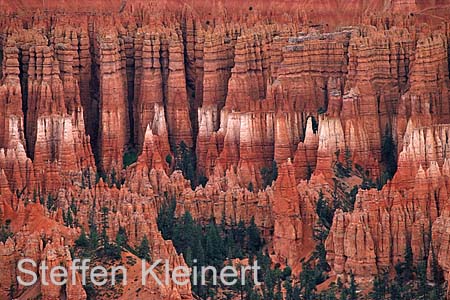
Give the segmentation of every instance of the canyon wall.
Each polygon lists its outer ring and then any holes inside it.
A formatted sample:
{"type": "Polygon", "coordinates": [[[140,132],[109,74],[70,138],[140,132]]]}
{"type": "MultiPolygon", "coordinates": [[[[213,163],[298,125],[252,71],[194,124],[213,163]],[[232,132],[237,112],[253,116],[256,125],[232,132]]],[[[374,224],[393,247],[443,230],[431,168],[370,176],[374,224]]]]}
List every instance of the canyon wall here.
{"type": "MultiPolygon", "coordinates": [[[[107,236],[113,241],[120,229],[126,231],[131,246],[137,246],[145,235],[149,239],[152,257],[169,259],[171,269],[186,264],[172,244],[161,237],[156,220],[161,205],[175,198],[177,217],[189,211],[196,220],[205,223],[212,217],[229,225],[255,220],[266,242],[265,247],[275,261],[299,271],[303,259],[311,256],[318,241],[315,234],[320,218],[316,205],[321,198],[338,203],[324,246],[331,274],[343,278],[352,273],[360,283],[370,283],[374,276],[404,260],[406,248],[411,247],[414,261],[435,258],[449,280],[450,268],[448,248],[450,211],[448,206],[450,111],[450,33],[448,1],[390,1],[299,2],[293,7],[291,1],[247,3],[209,3],[197,0],[191,6],[175,1],[152,3],[133,1],[52,2],[43,4],[39,1],[0,2],[4,11],[0,16],[0,223],[13,233],[0,243],[0,298],[14,296],[25,298],[41,295],[46,299],[86,299],[86,292],[77,284],[63,289],[54,285],[23,288],[15,282],[17,262],[22,255],[63,265],[71,264],[70,248],[83,230],[88,231],[93,222],[100,228],[106,210],[107,236]],[[23,12],[31,7],[39,9],[35,16],[23,12]],[[76,222],[67,224],[69,210],[76,222]],[[346,204],[353,190],[354,203],[346,204]]],[[[190,286],[146,286],[137,296],[152,299],[193,299],[190,286]]],[[[121,293],[122,300],[136,295],[121,293]]]]}

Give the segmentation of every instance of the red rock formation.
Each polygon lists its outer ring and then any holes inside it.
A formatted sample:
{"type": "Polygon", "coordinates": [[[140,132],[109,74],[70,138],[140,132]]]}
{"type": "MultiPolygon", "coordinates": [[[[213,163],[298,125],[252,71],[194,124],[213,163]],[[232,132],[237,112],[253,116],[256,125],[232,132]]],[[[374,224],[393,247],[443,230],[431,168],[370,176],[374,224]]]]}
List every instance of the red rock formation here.
{"type": "Polygon", "coordinates": [[[235,47],[235,51],[234,66],[232,70],[232,74],[228,86],[228,91],[226,103],[226,108],[238,111],[246,111],[253,100],[259,100],[264,99],[266,90],[266,79],[263,73],[263,43],[267,42],[249,33],[240,36],[237,40],[235,47]]]}
{"type": "MultiPolygon", "coordinates": [[[[430,242],[439,264],[449,274],[447,221],[450,165],[447,155],[450,117],[448,39],[450,31],[446,22],[449,16],[446,1],[297,1],[212,3],[200,0],[187,5],[178,1],[147,3],[139,0],[48,3],[26,0],[1,4],[4,13],[0,17],[0,54],[2,58],[0,100],[0,223],[10,219],[13,236],[0,245],[0,298],[7,297],[13,284],[17,297],[32,298],[40,294],[47,299],[86,299],[86,295],[78,283],[63,289],[52,285],[26,289],[15,284],[17,260],[23,256],[65,265],[72,261],[68,251],[82,226],[87,231],[93,218],[100,229],[103,208],[107,208],[108,236],[112,242],[120,228],[125,228],[131,246],[137,246],[145,234],[150,240],[152,256],[171,260],[171,268],[186,264],[169,241],[164,241],[157,229],[156,217],[159,206],[168,199],[176,198],[178,216],[189,210],[196,220],[207,221],[212,216],[229,224],[255,219],[267,242],[267,248],[277,262],[290,264],[298,274],[301,262],[314,248],[313,233],[317,220],[315,206],[320,193],[341,203],[352,186],[383,176],[387,163],[383,147],[386,136],[393,135],[392,156],[399,161],[395,177],[380,190],[358,191],[355,206],[336,211],[326,246],[331,275],[344,276],[353,271],[359,282],[368,283],[378,272],[403,260],[406,247],[410,245],[416,262],[423,258],[430,242]],[[193,189],[173,162],[169,167],[171,152],[182,141],[197,154],[196,174],[208,177],[207,185],[193,189]],[[262,168],[272,166],[277,161],[278,177],[269,187],[263,187],[262,168]],[[138,149],[138,160],[123,170],[123,153],[132,148],[138,149]],[[352,174],[336,179],[336,164],[348,160],[352,174]],[[75,223],[63,225],[63,216],[76,206],[75,223]],[[94,180],[97,166],[108,178],[94,180]],[[44,9],[45,13],[27,14],[31,7],[44,9]],[[50,199],[54,199],[56,211],[48,208],[50,199]]],[[[148,285],[136,295],[134,285],[118,298],[193,299],[190,287],[148,285]]]]}
{"type": "Polygon", "coordinates": [[[340,78],[347,72],[347,64],[346,60],[348,40],[350,32],[344,31],[342,32],[321,34],[316,32],[309,33],[304,33],[297,37],[292,37],[288,38],[282,49],[282,60],[277,71],[278,75],[277,79],[280,81],[291,107],[298,111],[304,111],[310,113],[316,113],[319,108],[326,109],[326,103],[325,101],[328,78],[340,78]]]}
{"type": "Polygon", "coordinates": [[[306,200],[300,198],[296,188],[296,182],[294,169],[290,159],[287,162],[280,165],[278,178],[274,186],[274,193],[272,203],[274,218],[273,248],[275,253],[282,262],[297,268],[302,257],[309,251],[312,244],[312,231],[306,227],[313,225],[307,221],[307,211],[302,211],[301,201],[306,200]]]}
{"type": "Polygon", "coordinates": [[[173,32],[168,36],[168,58],[169,62],[168,67],[167,90],[166,99],[166,106],[168,117],[167,121],[169,130],[169,139],[172,147],[179,145],[182,141],[189,147],[193,147],[193,140],[191,122],[189,111],[189,98],[187,94],[184,62],[183,45],[177,33],[173,32]]]}
{"type": "Polygon", "coordinates": [[[349,273],[351,271],[359,276],[368,279],[382,269],[404,260],[406,245],[410,244],[415,260],[422,259],[425,254],[427,235],[430,229],[429,224],[437,219],[440,214],[446,211],[446,200],[448,196],[448,161],[444,153],[439,149],[446,149],[445,142],[438,137],[444,136],[448,126],[438,127],[417,129],[405,138],[402,151],[399,158],[399,168],[393,180],[380,191],[371,190],[358,193],[358,199],[355,205],[355,210],[351,213],[345,213],[338,211],[334,217],[333,226],[327,241],[328,260],[334,265],[334,269],[337,274],[349,273]]]}
{"type": "Polygon", "coordinates": [[[3,125],[1,126],[0,135],[0,147],[5,148],[14,147],[15,144],[19,142],[25,144],[23,123],[22,100],[22,96],[19,78],[19,72],[18,49],[13,46],[3,48],[3,53],[2,74],[4,74],[0,92],[0,98],[3,106],[0,110],[0,119],[3,125]]]}
{"type": "Polygon", "coordinates": [[[293,165],[294,164],[295,175],[297,180],[306,179],[311,176],[315,169],[317,160],[318,136],[317,132],[314,132],[313,125],[313,119],[309,118],[307,122],[304,141],[298,143],[297,148],[295,152],[293,165]]]}
{"type": "MultiPolygon", "coordinates": [[[[142,146],[144,139],[145,131],[148,124],[153,124],[155,113],[154,109],[156,105],[163,106],[163,88],[160,59],[161,43],[160,35],[157,33],[148,33],[144,31],[138,34],[135,41],[135,74],[134,85],[135,89],[134,93],[135,97],[134,117],[136,125],[134,133],[136,137],[137,145],[142,146]]],[[[157,126],[155,124],[151,126],[157,126]]]]}
{"type": "MultiPolygon", "coordinates": [[[[228,86],[228,81],[231,75],[231,69],[233,65],[233,47],[234,43],[233,39],[229,36],[232,33],[227,32],[222,28],[215,28],[214,32],[204,32],[203,43],[202,69],[203,73],[202,82],[197,84],[201,89],[197,88],[196,97],[201,97],[202,106],[198,110],[198,126],[197,147],[196,147],[198,162],[198,169],[200,173],[205,172],[206,158],[211,137],[213,132],[219,130],[220,120],[220,111],[225,104],[228,86]]],[[[205,174],[210,174],[207,170],[205,174]]]]}
{"type": "Polygon", "coordinates": [[[99,111],[98,146],[98,153],[101,169],[108,173],[115,169],[116,171],[121,169],[124,150],[129,138],[129,131],[128,108],[126,92],[126,81],[123,75],[124,67],[120,61],[119,44],[116,32],[106,31],[96,35],[96,62],[99,67],[99,73],[97,74],[99,81],[99,111]]]}

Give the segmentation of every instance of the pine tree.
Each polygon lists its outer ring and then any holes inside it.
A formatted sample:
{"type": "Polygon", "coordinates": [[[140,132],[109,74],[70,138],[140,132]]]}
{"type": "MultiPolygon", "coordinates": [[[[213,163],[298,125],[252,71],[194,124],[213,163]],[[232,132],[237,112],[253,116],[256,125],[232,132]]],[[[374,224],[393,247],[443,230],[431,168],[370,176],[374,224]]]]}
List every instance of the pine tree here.
{"type": "Polygon", "coordinates": [[[263,180],[263,188],[264,188],[273,184],[271,183],[276,180],[278,176],[278,169],[276,161],[274,159],[270,168],[264,167],[260,170],[260,173],[263,180]]]}
{"type": "Polygon", "coordinates": [[[9,299],[13,299],[11,300],[17,299],[14,297],[16,293],[16,285],[13,283],[11,283],[9,290],[9,299]]]}
{"type": "Polygon", "coordinates": [[[96,213],[95,215],[96,207],[96,203],[95,198],[89,213],[89,235],[90,249],[95,251],[98,247],[99,243],[99,239],[97,227],[95,219],[96,213]]]}
{"type": "Polygon", "coordinates": [[[275,289],[276,281],[273,271],[269,269],[267,270],[266,270],[264,278],[264,287],[263,298],[266,299],[274,299],[275,289]]]}
{"type": "Polygon", "coordinates": [[[445,281],[442,269],[441,268],[438,263],[434,250],[432,250],[431,253],[432,257],[431,262],[431,271],[434,285],[432,290],[430,294],[430,299],[434,299],[431,297],[436,297],[437,300],[444,292],[442,286],[442,285],[445,281]]]}
{"type": "Polygon", "coordinates": [[[182,140],[175,150],[176,164],[175,168],[181,170],[185,178],[191,181],[191,188],[194,189],[196,185],[196,178],[195,173],[196,159],[195,152],[190,151],[191,150],[182,140]]]}
{"type": "Polygon", "coordinates": [[[238,248],[243,249],[245,245],[246,232],[247,230],[245,224],[243,220],[240,220],[236,228],[233,228],[233,234],[234,240],[235,240],[238,247],[238,248]]]}
{"type": "Polygon", "coordinates": [[[172,199],[169,203],[165,202],[161,207],[158,213],[157,220],[158,229],[161,231],[163,238],[167,240],[171,240],[173,236],[173,232],[175,224],[175,218],[176,200],[172,199]]]}
{"type": "Polygon", "coordinates": [[[111,178],[109,187],[111,187],[117,183],[116,172],[114,168],[113,168],[111,172],[110,177],[111,178]]]}
{"type": "Polygon", "coordinates": [[[204,266],[202,265],[206,265],[205,251],[203,247],[201,237],[200,235],[196,235],[196,237],[193,242],[192,253],[193,251],[193,259],[196,259],[197,263],[197,265],[204,266]]]}
{"type": "Polygon", "coordinates": [[[321,240],[317,243],[314,253],[314,256],[318,258],[317,268],[319,272],[327,272],[331,271],[331,269],[326,259],[326,251],[325,247],[324,242],[325,241],[321,240]]]}
{"type": "Polygon", "coordinates": [[[284,281],[284,288],[286,292],[286,300],[292,300],[293,298],[293,288],[292,283],[290,278],[284,281]]]}
{"type": "Polygon", "coordinates": [[[301,300],[301,291],[299,286],[297,284],[293,289],[292,296],[292,300],[301,300]]]}
{"type": "Polygon", "coordinates": [[[395,173],[397,169],[397,159],[396,161],[397,152],[395,142],[389,128],[386,128],[385,132],[385,136],[383,137],[381,153],[382,160],[384,163],[386,167],[386,172],[388,175],[388,179],[392,178],[395,173]]]}
{"type": "Polygon", "coordinates": [[[391,298],[392,299],[396,299],[400,300],[401,298],[401,289],[396,280],[394,280],[390,286],[389,290],[391,298]]]}
{"type": "Polygon", "coordinates": [[[353,163],[351,159],[351,153],[350,149],[346,147],[345,152],[345,160],[347,173],[349,176],[352,170],[352,165],[353,163]]]}
{"type": "Polygon", "coordinates": [[[77,247],[86,248],[89,246],[89,241],[86,235],[84,228],[82,228],[81,231],[81,233],[79,237],[75,242],[75,244],[77,247]]]}
{"type": "Polygon", "coordinates": [[[128,243],[128,239],[126,231],[124,227],[120,226],[118,232],[116,236],[116,244],[120,247],[127,247],[128,243]]]}
{"type": "Polygon", "coordinates": [[[258,252],[262,246],[262,240],[261,242],[260,232],[257,226],[256,226],[254,217],[252,217],[250,224],[247,230],[248,240],[248,250],[250,254],[254,254],[258,252]]]}
{"type": "Polygon", "coordinates": [[[167,154],[165,160],[169,166],[169,168],[172,164],[172,156],[169,154],[167,154]]]}
{"type": "Polygon", "coordinates": [[[341,292],[340,295],[340,300],[347,300],[348,298],[348,293],[347,289],[344,288],[341,292]]]}
{"type": "Polygon", "coordinates": [[[173,240],[176,250],[182,253],[185,253],[188,247],[193,245],[193,242],[196,237],[195,234],[196,228],[196,224],[195,224],[191,214],[189,212],[185,212],[185,213],[181,219],[181,222],[175,225],[173,231],[173,240]]]}
{"type": "Polygon", "coordinates": [[[350,276],[350,285],[348,291],[349,289],[348,296],[349,296],[348,299],[351,300],[356,300],[358,299],[357,292],[357,286],[355,280],[354,274],[351,271],[350,276]]]}
{"type": "Polygon", "coordinates": [[[151,260],[150,253],[150,248],[148,239],[146,235],[144,235],[144,236],[142,239],[140,244],[136,250],[137,254],[138,257],[147,261],[149,261],[151,260]]]}
{"type": "Polygon", "coordinates": [[[137,152],[133,149],[126,151],[123,155],[123,168],[125,169],[132,164],[136,162],[138,157],[137,152]]]}
{"type": "Polygon", "coordinates": [[[422,260],[417,263],[417,269],[418,289],[418,296],[420,297],[424,297],[426,296],[428,292],[427,279],[427,263],[425,259],[422,260]]]}
{"type": "Polygon", "coordinates": [[[191,247],[188,247],[185,254],[184,253],[184,258],[187,265],[191,267],[193,266],[193,255],[191,247]]]}
{"type": "Polygon", "coordinates": [[[72,226],[74,221],[73,218],[72,213],[70,207],[65,214],[64,210],[63,213],[63,219],[65,226],[70,227],[72,226]]]}
{"type": "Polygon", "coordinates": [[[409,237],[407,240],[405,251],[405,261],[403,265],[403,282],[405,282],[411,279],[412,279],[413,273],[413,253],[409,237]]]}
{"type": "Polygon", "coordinates": [[[315,298],[316,283],[314,271],[311,266],[310,263],[302,263],[302,271],[300,274],[300,285],[303,297],[302,299],[309,300],[311,300],[315,298]]]}
{"type": "Polygon", "coordinates": [[[387,272],[383,272],[382,274],[376,276],[374,280],[372,293],[370,293],[371,299],[376,300],[384,300],[386,296],[388,285],[388,274],[387,272]]]}
{"type": "Polygon", "coordinates": [[[89,239],[90,247],[92,250],[96,250],[98,248],[99,244],[99,238],[97,228],[95,224],[94,224],[90,226],[89,239]]]}
{"type": "Polygon", "coordinates": [[[212,265],[217,266],[221,265],[224,260],[225,256],[223,242],[221,236],[220,236],[215,223],[212,220],[208,225],[206,229],[206,238],[205,243],[206,257],[208,261],[212,265]]]}
{"type": "Polygon", "coordinates": [[[319,225],[324,227],[325,229],[330,230],[334,215],[334,211],[330,206],[324,196],[322,191],[319,192],[319,197],[316,203],[316,212],[319,218],[319,225]]]}
{"type": "Polygon", "coordinates": [[[49,211],[53,211],[56,210],[55,201],[55,199],[49,194],[47,198],[47,204],[46,202],[47,208],[49,211]]]}

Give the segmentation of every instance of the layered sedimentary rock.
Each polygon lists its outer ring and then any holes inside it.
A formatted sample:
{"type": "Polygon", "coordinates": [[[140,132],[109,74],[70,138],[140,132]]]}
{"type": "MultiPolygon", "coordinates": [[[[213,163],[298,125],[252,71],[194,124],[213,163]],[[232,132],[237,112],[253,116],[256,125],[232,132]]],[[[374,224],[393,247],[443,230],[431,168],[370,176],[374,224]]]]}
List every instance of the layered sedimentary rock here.
{"type": "Polygon", "coordinates": [[[135,89],[134,94],[135,99],[134,118],[136,124],[134,133],[137,144],[141,146],[143,144],[145,132],[147,125],[157,126],[158,125],[153,123],[156,113],[154,107],[163,106],[163,84],[160,58],[161,44],[160,33],[149,33],[144,31],[139,33],[135,41],[135,74],[134,85],[135,89]]]}
{"type": "Polygon", "coordinates": [[[398,170],[393,180],[380,191],[365,191],[358,194],[357,201],[353,212],[349,213],[337,212],[334,218],[332,230],[327,240],[328,257],[333,265],[337,275],[352,272],[362,277],[370,277],[385,268],[404,260],[406,246],[410,246],[415,260],[421,260],[427,254],[430,230],[437,231],[440,227],[433,229],[429,227],[437,218],[443,222],[444,218],[438,216],[445,213],[447,209],[448,187],[448,166],[449,162],[446,154],[447,140],[440,138],[446,135],[449,125],[414,129],[405,139],[403,143],[403,149],[400,154],[398,170]]]}
{"type": "Polygon", "coordinates": [[[228,91],[226,103],[226,107],[233,110],[241,111],[245,111],[252,101],[253,100],[264,99],[266,90],[265,86],[266,84],[263,72],[263,43],[264,43],[263,39],[258,39],[250,33],[242,35],[237,39],[234,51],[235,53],[234,66],[232,70],[232,74],[228,86],[228,91]]]}
{"type": "Polygon", "coordinates": [[[14,147],[15,144],[20,143],[25,144],[23,121],[24,118],[22,108],[22,95],[20,86],[19,73],[18,49],[14,46],[3,48],[3,61],[2,65],[3,83],[1,86],[0,98],[4,107],[1,110],[0,120],[2,120],[2,128],[0,132],[0,147],[5,148],[14,147]]]}
{"type": "Polygon", "coordinates": [[[125,71],[121,61],[119,44],[117,34],[113,31],[108,30],[100,33],[96,37],[95,45],[96,55],[96,63],[98,66],[99,98],[99,124],[97,141],[98,145],[97,154],[101,169],[106,172],[110,172],[114,169],[119,171],[122,167],[122,160],[125,147],[129,140],[129,120],[126,87],[126,78],[123,77],[125,71]]]}
{"type": "MultiPolygon", "coordinates": [[[[59,172],[67,176],[72,173],[76,174],[85,168],[95,168],[89,139],[85,134],[83,114],[79,97],[79,91],[77,82],[73,77],[72,65],[73,53],[69,52],[64,53],[64,46],[59,45],[62,74],[54,50],[47,46],[33,46],[29,48],[30,57],[27,72],[27,81],[28,91],[25,98],[27,110],[26,123],[27,151],[32,155],[35,167],[40,170],[50,167],[57,173],[59,172]]],[[[39,172],[35,175],[40,182],[46,180],[43,172],[39,172]]]]}
{"type": "MultiPolygon", "coordinates": [[[[95,122],[99,115],[94,113],[98,109],[93,98],[91,99],[90,83],[91,79],[91,67],[90,44],[88,33],[87,22],[82,21],[78,28],[74,28],[63,23],[61,26],[56,27],[51,40],[55,48],[62,47],[63,56],[67,56],[68,63],[72,62],[72,70],[69,63],[62,72],[72,73],[73,77],[78,81],[79,99],[83,108],[83,113],[85,122],[86,132],[91,137],[98,128],[94,128],[95,122]]],[[[72,85],[72,89],[76,89],[76,83],[69,78],[64,82],[66,82],[72,85]]],[[[63,63],[59,57],[58,58],[62,67],[63,63]]],[[[71,93],[76,93],[76,91],[72,91],[71,93]]]]}
{"type": "MultiPolygon", "coordinates": [[[[56,215],[47,218],[44,214],[44,207],[38,204],[29,204],[25,208],[21,202],[17,208],[10,206],[3,197],[2,202],[2,219],[9,220],[9,228],[16,233],[0,245],[2,259],[6,264],[2,272],[3,280],[0,287],[0,292],[4,298],[9,296],[12,289],[21,292],[27,293],[25,287],[17,284],[15,276],[22,275],[17,268],[17,263],[24,256],[38,262],[45,259],[51,265],[59,264],[68,265],[72,262],[68,246],[77,234],[76,230],[65,227],[56,221],[56,215]]],[[[86,299],[86,294],[82,288],[78,277],[74,286],[69,284],[64,291],[61,286],[50,285],[41,288],[41,293],[49,299],[60,299],[61,295],[75,299],[86,299]]],[[[24,276],[24,280],[31,280],[30,276],[24,276]]],[[[33,291],[27,295],[33,297],[33,291]]],[[[38,272],[37,268],[31,270],[38,272]]]]}
{"type": "MultiPolygon", "coordinates": [[[[151,256],[169,260],[171,269],[185,264],[183,257],[177,254],[171,242],[163,240],[155,222],[159,207],[171,198],[177,200],[176,215],[189,211],[196,220],[205,223],[212,217],[229,225],[254,220],[266,241],[265,248],[276,262],[289,265],[298,273],[303,258],[310,258],[316,243],[312,235],[319,225],[316,203],[321,197],[337,207],[325,246],[331,274],[340,277],[353,273],[358,281],[366,283],[382,271],[404,260],[406,248],[411,248],[414,262],[434,256],[448,277],[448,191],[450,163],[447,155],[450,117],[449,80],[449,18],[446,1],[326,1],[319,3],[309,1],[269,3],[195,1],[191,6],[173,1],[152,3],[131,0],[84,3],[42,3],[34,1],[1,4],[0,29],[1,82],[0,89],[0,223],[13,234],[0,245],[0,297],[32,298],[40,295],[47,299],[86,299],[86,294],[79,284],[62,288],[53,285],[25,289],[15,282],[17,260],[22,256],[49,261],[54,265],[71,263],[69,250],[82,229],[88,231],[93,221],[100,230],[106,217],[108,239],[113,242],[120,228],[126,231],[129,244],[135,248],[145,236],[150,240],[151,256]],[[38,13],[33,17],[13,11],[26,6],[43,8],[47,14],[38,13]],[[190,156],[176,149],[183,141],[190,156]],[[74,220],[68,223],[69,210],[74,220]],[[383,187],[385,178],[393,176],[383,187]],[[357,200],[349,204],[350,195],[357,200]]],[[[116,298],[194,299],[190,287],[149,285],[139,289],[134,285],[116,298]]]]}
{"type": "Polygon", "coordinates": [[[311,176],[314,171],[316,167],[317,157],[317,153],[319,138],[316,128],[316,133],[313,127],[313,118],[308,118],[307,125],[305,131],[305,135],[304,140],[298,143],[297,148],[294,155],[294,161],[293,161],[296,179],[298,180],[302,179],[306,179],[311,176]]]}
{"type": "Polygon", "coordinates": [[[298,266],[298,262],[312,244],[312,231],[309,229],[313,222],[307,222],[308,217],[306,209],[307,205],[301,205],[300,201],[307,201],[307,199],[301,199],[296,188],[296,179],[293,165],[289,159],[280,166],[278,178],[274,186],[273,203],[272,201],[274,220],[273,246],[275,254],[287,264],[293,266],[298,266]]]}
{"type": "Polygon", "coordinates": [[[235,42],[231,36],[232,32],[227,32],[223,27],[215,28],[214,32],[205,32],[203,39],[203,54],[201,58],[202,70],[202,81],[196,85],[202,88],[197,88],[196,97],[201,98],[202,105],[198,110],[198,126],[197,145],[196,149],[197,153],[199,171],[207,175],[211,174],[205,168],[208,147],[212,134],[219,129],[220,123],[220,111],[225,104],[228,87],[228,81],[231,75],[231,69],[234,63],[233,56],[235,42]]]}
{"type": "Polygon", "coordinates": [[[168,37],[168,70],[166,100],[166,108],[168,117],[167,119],[169,131],[169,138],[172,148],[183,142],[189,147],[193,147],[193,140],[191,122],[189,111],[189,98],[187,93],[184,60],[184,50],[182,42],[179,35],[175,32],[172,32],[168,37]]]}
{"type": "Polygon", "coordinates": [[[277,72],[290,104],[296,110],[301,110],[311,113],[316,113],[319,108],[326,111],[327,105],[326,101],[327,85],[329,78],[341,78],[347,71],[347,55],[350,32],[348,31],[333,33],[302,33],[297,37],[290,37],[285,45],[282,49],[282,60],[277,72]]]}

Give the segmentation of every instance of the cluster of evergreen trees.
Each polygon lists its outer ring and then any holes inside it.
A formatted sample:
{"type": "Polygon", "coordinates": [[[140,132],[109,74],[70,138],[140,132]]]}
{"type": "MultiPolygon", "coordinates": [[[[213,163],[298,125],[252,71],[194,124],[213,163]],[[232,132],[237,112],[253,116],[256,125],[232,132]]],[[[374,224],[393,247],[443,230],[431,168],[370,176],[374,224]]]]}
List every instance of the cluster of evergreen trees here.
{"type": "MultiPolygon", "coordinates": [[[[151,260],[150,252],[151,253],[149,242],[146,236],[143,237],[140,243],[135,249],[130,246],[128,242],[128,237],[125,228],[120,227],[116,236],[115,241],[110,241],[106,231],[108,228],[108,216],[109,210],[105,206],[101,210],[101,219],[99,223],[102,229],[100,233],[96,224],[94,214],[95,203],[89,219],[89,234],[86,233],[83,227],[81,230],[81,234],[75,242],[75,247],[71,249],[72,258],[88,258],[94,261],[106,261],[113,264],[122,258],[122,251],[126,250],[142,259],[151,260]]],[[[90,280],[88,275],[86,286],[84,288],[89,299],[98,299],[97,290],[90,280]]]]}
{"type": "Polygon", "coordinates": [[[278,175],[278,168],[277,164],[275,160],[273,160],[270,168],[264,167],[260,170],[261,175],[263,182],[263,188],[267,188],[266,187],[271,185],[273,181],[274,181],[277,179],[278,175]]]}
{"type": "Polygon", "coordinates": [[[165,239],[171,239],[178,252],[183,254],[188,266],[215,266],[219,268],[234,258],[248,258],[250,266],[256,260],[261,268],[257,277],[262,284],[256,287],[250,275],[244,286],[239,281],[234,287],[193,286],[193,292],[202,299],[219,299],[217,294],[219,287],[227,299],[233,299],[252,300],[272,299],[277,300],[289,299],[287,300],[337,299],[335,295],[342,295],[341,300],[356,300],[356,285],[352,276],[348,288],[342,284],[338,287],[319,293],[316,290],[318,284],[322,283],[328,278],[326,273],[331,270],[325,259],[326,254],[323,242],[331,225],[334,211],[329,207],[323,197],[317,207],[321,226],[320,230],[326,233],[320,235],[318,246],[309,260],[303,263],[303,271],[295,277],[288,266],[283,269],[277,263],[274,267],[268,252],[263,251],[264,244],[254,220],[247,226],[242,221],[235,225],[225,226],[223,221],[218,225],[211,219],[208,224],[202,225],[193,220],[191,215],[188,211],[180,218],[175,217],[176,201],[171,202],[162,206],[158,215],[158,227],[165,239]]]}
{"type": "Polygon", "coordinates": [[[124,170],[126,168],[137,161],[138,155],[136,151],[137,150],[131,149],[125,152],[124,151],[123,158],[123,166],[124,170]]]}
{"type": "Polygon", "coordinates": [[[82,231],[79,237],[75,242],[76,250],[79,250],[82,257],[95,257],[93,256],[101,257],[105,256],[109,257],[113,259],[120,259],[121,255],[121,248],[118,244],[110,242],[106,232],[109,226],[108,223],[108,208],[103,207],[101,217],[101,225],[102,229],[101,233],[98,232],[98,228],[93,217],[93,212],[90,217],[89,231],[89,235],[87,235],[83,227],[82,231]]]}
{"type": "Polygon", "coordinates": [[[82,227],[80,236],[75,242],[75,249],[72,250],[77,252],[82,257],[98,258],[107,257],[111,259],[117,260],[121,259],[121,254],[123,250],[129,251],[142,259],[151,260],[150,252],[151,251],[148,239],[145,235],[139,244],[135,249],[128,244],[128,237],[125,228],[119,227],[115,240],[111,242],[107,234],[107,229],[109,228],[108,219],[109,209],[106,207],[102,207],[100,223],[102,231],[99,233],[97,225],[95,221],[94,212],[91,212],[89,223],[89,236],[82,227]]]}
{"type": "Polygon", "coordinates": [[[385,134],[382,140],[382,144],[381,153],[382,161],[385,166],[385,170],[381,176],[380,180],[380,184],[383,185],[387,182],[388,179],[392,179],[397,169],[397,148],[390,129],[386,128],[385,134]]]}
{"type": "Polygon", "coordinates": [[[405,257],[403,262],[399,262],[395,267],[395,277],[387,271],[383,271],[374,279],[373,289],[369,295],[371,299],[375,300],[390,299],[394,300],[413,299],[419,299],[436,300],[445,299],[444,277],[441,269],[438,264],[432,250],[431,263],[429,267],[428,262],[428,257],[424,257],[414,266],[412,250],[409,242],[405,251],[405,257]],[[432,282],[429,282],[427,277],[428,272],[431,276],[432,282]]]}
{"type": "MultiPolygon", "coordinates": [[[[181,141],[179,145],[174,149],[175,163],[175,170],[181,170],[185,178],[191,181],[190,182],[193,190],[199,184],[206,185],[206,178],[202,177],[197,179],[196,170],[196,165],[197,161],[195,152],[191,149],[182,141],[181,141]],[[198,181],[202,181],[201,183],[198,181]]],[[[172,163],[172,158],[166,157],[166,161],[172,163]]]]}
{"type": "MultiPolygon", "coordinates": [[[[215,266],[219,268],[234,258],[248,258],[250,266],[256,260],[261,268],[258,274],[258,280],[263,283],[256,287],[250,277],[243,286],[239,283],[232,287],[220,287],[227,299],[235,299],[236,295],[240,295],[239,299],[254,300],[272,299],[277,300],[289,299],[288,300],[336,299],[336,295],[342,295],[341,299],[350,300],[356,300],[356,285],[352,277],[349,287],[340,286],[317,294],[316,288],[318,284],[322,283],[328,278],[327,274],[330,270],[326,257],[324,242],[328,234],[334,214],[334,210],[322,196],[319,200],[316,208],[319,218],[315,236],[318,242],[316,249],[311,257],[303,263],[302,272],[294,277],[289,267],[282,269],[278,264],[274,266],[268,253],[263,251],[263,240],[253,218],[248,226],[242,221],[234,225],[226,226],[224,221],[217,225],[212,218],[208,224],[202,225],[193,220],[191,215],[188,211],[180,218],[175,217],[176,202],[172,201],[162,206],[159,212],[157,221],[159,229],[165,239],[171,239],[178,252],[183,254],[188,266],[215,266]]],[[[217,299],[218,287],[193,285],[193,292],[202,299],[217,299]]]]}
{"type": "Polygon", "coordinates": [[[351,177],[353,168],[353,162],[351,159],[351,153],[350,149],[346,148],[345,150],[344,157],[344,163],[341,162],[340,159],[341,152],[340,149],[336,150],[335,155],[336,157],[333,168],[336,177],[341,178],[351,177]]]}
{"type": "MultiPolygon", "coordinates": [[[[172,240],[178,253],[182,253],[188,265],[192,267],[197,266],[199,271],[201,266],[214,266],[219,269],[232,259],[237,258],[254,257],[260,253],[264,244],[261,234],[253,219],[248,226],[242,221],[237,224],[230,226],[226,226],[223,220],[220,225],[216,223],[213,218],[206,224],[200,224],[194,220],[188,211],[180,218],[175,218],[175,210],[176,202],[172,201],[162,206],[159,212],[157,220],[158,226],[164,238],[172,240]]],[[[211,285],[205,286],[197,285],[193,287],[194,293],[203,299],[214,299],[218,288],[211,285]]],[[[243,293],[243,286],[240,291],[243,293]]]]}
{"type": "Polygon", "coordinates": [[[260,251],[263,245],[263,240],[261,237],[260,232],[253,219],[248,226],[242,221],[235,225],[230,226],[226,226],[224,221],[220,224],[216,224],[213,218],[205,225],[200,224],[193,220],[191,215],[188,211],[180,218],[175,218],[175,210],[176,202],[172,201],[162,206],[159,212],[157,220],[158,226],[164,238],[172,240],[178,252],[183,254],[188,264],[192,266],[192,261],[195,260],[201,265],[220,266],[228,259],[233,258],[243,258],[249,255],[253,255],[260,251]]]}

